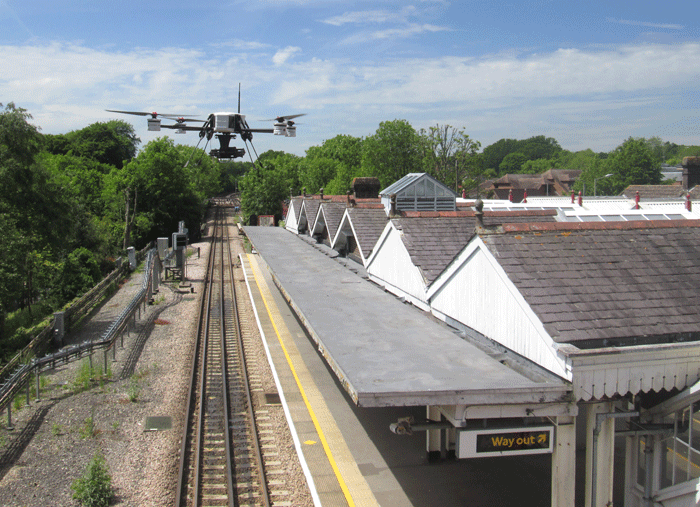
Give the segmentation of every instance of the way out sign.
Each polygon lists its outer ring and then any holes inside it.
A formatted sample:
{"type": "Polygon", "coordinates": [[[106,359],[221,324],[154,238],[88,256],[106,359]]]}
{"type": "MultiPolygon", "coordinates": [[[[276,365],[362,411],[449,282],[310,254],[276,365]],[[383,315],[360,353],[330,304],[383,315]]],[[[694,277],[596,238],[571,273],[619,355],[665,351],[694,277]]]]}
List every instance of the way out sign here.
{"type": "Polygon", "coordinates": [[[457,432],[457,458],[465,458],[524,455],[525,454],[540,454],[551,453],[553,449],[553,427],[549,426],[537,427],[506,428],[475,430],[463,430],[457,432]]]}

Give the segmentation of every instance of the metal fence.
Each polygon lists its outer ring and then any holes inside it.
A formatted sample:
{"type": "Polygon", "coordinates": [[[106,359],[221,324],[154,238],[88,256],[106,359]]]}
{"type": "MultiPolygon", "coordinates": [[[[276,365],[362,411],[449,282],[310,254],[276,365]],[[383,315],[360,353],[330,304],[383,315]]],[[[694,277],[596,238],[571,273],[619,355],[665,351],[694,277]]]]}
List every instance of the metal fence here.
{"type": "MultiPolygon", "coordinates": [[[[39,398],[40,373],[44,370],[55,367],[56,363],[78,359],[87,354],[91,361],[95,350],[104,349],[104,371],[107,372],[107,359],[110,349],[115,357],[116,352],[115,341],[125,332],[130,321],[135,320],[137,312],[140,318],[141,305],[146,305],[150,300],[159,283],[162,264],[156,249],[149,246],[138,253],[137,258],[146,258],[145,270],[141,289],[106,331],[99,340],[91,340],[64,348],[54,353],[39,358],[38,355],[48,350],[53,336],[54,322],[38,334],[2,371],[6,372],[11,366],[12,373],[0,376],[4,380],[0,388],[0,412],[7,407],[8,427],[12,428],[11,415],[11,405],[14,398],[26,388],[27,401],[29,403],[32,374],[36,379],[36,397],[39,398]]],[[[113,272],[66,310],[68,326],[73,326],[92,311],[102,300],[109,286],[121,276],[128,267],[128,262],[125,266],[113,272]]]]}

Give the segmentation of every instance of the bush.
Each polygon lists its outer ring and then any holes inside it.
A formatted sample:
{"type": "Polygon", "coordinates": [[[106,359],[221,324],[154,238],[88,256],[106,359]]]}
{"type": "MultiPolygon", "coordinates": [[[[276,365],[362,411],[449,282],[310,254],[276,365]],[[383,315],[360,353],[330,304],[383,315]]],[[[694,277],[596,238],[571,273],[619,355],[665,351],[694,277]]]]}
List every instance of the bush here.
{"type": "Polygon", "coordinates": [[[113,492],[111,486],[111,477],[108,470],[105,459],[99,452],[92,459],[83,475],[71,484],[71,488],[74,492],[73,497],[76,500],[82,505],[89,507],[107,507],[113,496],[113,492]]]}

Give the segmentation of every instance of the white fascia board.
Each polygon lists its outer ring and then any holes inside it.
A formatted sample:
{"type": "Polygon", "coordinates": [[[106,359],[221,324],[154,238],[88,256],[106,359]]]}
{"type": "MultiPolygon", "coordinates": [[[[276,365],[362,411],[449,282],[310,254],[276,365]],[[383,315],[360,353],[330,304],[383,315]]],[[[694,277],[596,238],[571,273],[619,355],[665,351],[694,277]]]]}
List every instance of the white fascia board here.
{"type": "Polygon", "coordinates": [[[304,220],[308,226],[308,217],[307,215],[305,203],[302,203],[301,208],[300,206],[299,218],[297,222],[297,226],[301,225],[304,220]]]}
{"type": "Polygon", "coordinates": [[[392,221],[388,220],[387,224],[374,247],[370,256],[365,263],[365,267],[369,270],[369,268],[372,263],[381,249],[382,244],[384,243],[391,232],[396,230],[392,221]]]}
{"type": "MultiPolygon", "coordinates": [[[[469,261],[478,251],[482,252],[490,265],[508,292],[512,296],[525,317],[531,324],[543,343],[544,347],[556,363],[561,364],[561,371],[555,373],[567,379],[572,381],[572,373],[566,362],[566,357],[558,352],[560,346],[549,334],[540,320],[517,288],[509,278],[505,271],[478,234],[477,234],[456,257],[455,259],[430,287],[427,293],[427,300],[430,305],[433,297],[441,291],[449,282],[469,261]]],[[[487,337],[501,343],[497,337],[493,336],[487,337]]],[[[468,325],[470,323],[462,323],[468,325]]]]}
{"type": "Polygon", "coordinates": [[[369,279],[389,292],[393,294],[398,298],[402,299],[423,311],[429,313],[431,308],[423,301],[397,287],[383,279],[377,277],[368,273],[369,279]]]}
{"type": "Polygon", "coordinates": [[[320,205],[315,217],[314,221],[313,226],[310,230],[310,235],[312,236],[322,233],[325,227],[325,216],[322,205],[320,205]]]}
{"type": "Polygon", "coordinates": [[[336,243],[345,223],[349,218],[348,213],[348,209],[346,208],[340,222],[335,234],[333,238],[329,238],[331,239],[331,247],[335,249],[336,243]]]}

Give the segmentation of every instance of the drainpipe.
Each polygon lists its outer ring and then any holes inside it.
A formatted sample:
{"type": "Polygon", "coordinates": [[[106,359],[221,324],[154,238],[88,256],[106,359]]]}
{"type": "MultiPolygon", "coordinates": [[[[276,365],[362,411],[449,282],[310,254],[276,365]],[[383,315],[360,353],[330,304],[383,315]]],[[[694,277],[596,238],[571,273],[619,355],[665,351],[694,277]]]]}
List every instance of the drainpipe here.
{"type": "Polygon", "coordinates": [[[637,411],[632,411],[628,412],[618,412],[600,413],[596,414],[596,424],[593,433],[593,445],[591,459],[592,464],[591,491],[591,507],[596,507],[597,483],[597,453],[598,437],[601,431],[602,423],[608,419],[625,418],[637,417],[641,414],[637,411]]]}

